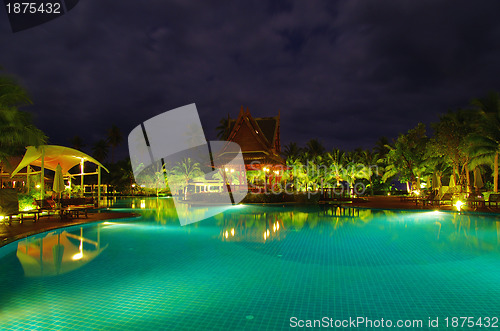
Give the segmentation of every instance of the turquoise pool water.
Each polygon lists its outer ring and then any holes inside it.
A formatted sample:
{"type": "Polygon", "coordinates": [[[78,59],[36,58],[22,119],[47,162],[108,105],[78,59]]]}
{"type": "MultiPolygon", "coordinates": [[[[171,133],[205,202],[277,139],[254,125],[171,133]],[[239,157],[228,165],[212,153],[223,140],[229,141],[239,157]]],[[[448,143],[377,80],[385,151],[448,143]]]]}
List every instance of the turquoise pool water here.
{"type": "Polygon", "coordinates": [[[492,325],[500,310],[500,217],[427,212],[402,212],[320,207],[246,206],[233,208],[212,218],[181,228],[168,199],[120,201],[115,207],[142,212],[143,218],[107,222],[45,233],[0,248],[0,329],[64,329],[95,330],[124,329],[128,330],[189,329],[267,330],[285,329],[325,317],[340,321],[362,317],[373,321],[388,320],[395,324],[399,320],[421,320],[422,324],[407,329],[427,329],[429,319],[439,319],[438,329],[452,329],[452,317],[490,318],[492,325]]]}

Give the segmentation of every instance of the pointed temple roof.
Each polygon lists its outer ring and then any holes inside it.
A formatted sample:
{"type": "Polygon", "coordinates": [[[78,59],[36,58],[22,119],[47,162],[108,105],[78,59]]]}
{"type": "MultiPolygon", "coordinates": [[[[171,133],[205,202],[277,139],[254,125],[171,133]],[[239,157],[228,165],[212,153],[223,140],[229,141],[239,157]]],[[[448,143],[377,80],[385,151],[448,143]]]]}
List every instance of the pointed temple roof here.
{"type": "Polygon", "coordinates": [[[247,165],[255,161],[259,162],[263,165],[282,165],[286,163],[279,154],[281,150],[280,139],[280,115],[272,117],[253,118],[248,109],[244,110],[242,106],[237,119],[229,119],[228,124],[228,130],[229,134],[227,140],[238,144],[241,148],[245,164],[247,165]]]}

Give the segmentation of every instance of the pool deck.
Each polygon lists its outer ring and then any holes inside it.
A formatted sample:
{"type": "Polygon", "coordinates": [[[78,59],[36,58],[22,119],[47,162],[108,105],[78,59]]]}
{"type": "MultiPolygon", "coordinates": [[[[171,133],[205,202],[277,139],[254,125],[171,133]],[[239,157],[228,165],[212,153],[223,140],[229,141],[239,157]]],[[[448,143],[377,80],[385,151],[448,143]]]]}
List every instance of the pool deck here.
{"type": "Polygon", "coordinates": [[[22,223],[13,220],[11,225],[9,225],[0,221],[0,247],[12,242],[29,236],[47,231],[70,226],[95,222],[135,217],[139,216],[133,213],[115,212],[111,212],[106,210],[88,214],[88,218],[83,217],[66,219],[60,219],[59,216],[54,215],[48,216],[43,216],[36,222],[29,218],[25,218],[22,223]]]}
{"type": "MultiPolygon", "coordinates": [[[[367,201],[358,202],[354,202],[348,205],[350,206],[357,207],[380,209],[414,210],[442,210],[455,211],[457,210],[455,206],[445,205],[438,206],[434,205],[428,206],[430,205],[424,206],[420,203],[417,206],[415,202],[405,201],[401,201],[400,197],[396,196],[371,196],[366,198],[367,201]]],[[[491,213],[500,214],[500,208],[488,207],[488,206],[477,208],[472,208],[465,205],[461,207],[463,211],[472,212],[491,213]]]]}

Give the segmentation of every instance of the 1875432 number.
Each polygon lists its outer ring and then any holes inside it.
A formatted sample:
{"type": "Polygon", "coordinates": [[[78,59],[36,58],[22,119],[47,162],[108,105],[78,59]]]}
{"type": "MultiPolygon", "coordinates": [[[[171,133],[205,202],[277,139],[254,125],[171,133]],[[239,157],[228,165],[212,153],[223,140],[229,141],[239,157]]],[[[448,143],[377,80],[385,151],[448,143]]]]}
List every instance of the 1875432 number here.
{"type": "Polygon", "coordinates": [[[6,4],[8,14],[34,14],[38,13],[49,14],[61,14],[61,3],[56,2],[50,3],[52,2],[43,2],[39,3],[31,2],[12,2],[6,4]]]}

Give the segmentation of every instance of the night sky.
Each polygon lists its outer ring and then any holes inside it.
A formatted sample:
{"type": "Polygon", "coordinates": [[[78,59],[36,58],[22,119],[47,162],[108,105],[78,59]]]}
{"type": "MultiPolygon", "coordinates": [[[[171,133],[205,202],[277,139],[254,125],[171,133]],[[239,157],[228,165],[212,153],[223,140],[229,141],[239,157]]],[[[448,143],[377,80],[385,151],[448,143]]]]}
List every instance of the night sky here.
{"type": "Polygon", "coordinates": [[[126,138],[131,130],[145,120],[168,110],[192,103],[196,103],[208,139],[214,139],[219,120],[229,114],[235,119],[241,106],[248,107],[255,117],[277,115],[281,110],[281,130],[282,146],[293,140],[302,145],[311,138],[319,138],[329,150],[334,147],[349,150],[358,147],[371,148],[380,136],[392,138],[422,122],[427,124],[437,120],[440,113],[466,106],[472,98],[482,96],[491,90],[500,91],[500,1],[379,0],[375,1],[249,1],[81,0],[77,6],[65,15],[46,24],[12,34],[3,5],[0,11],[0,64],[6,72],[15,75],[31,94],[34,105],[22,109],[34,113],[36,125],[50,137],[51,143],[69,146],[74,134],[83,137],[88,146],[105,137],[112,124],[118,125],[126,137],[120,155],[127,156],[126,138]]]}

